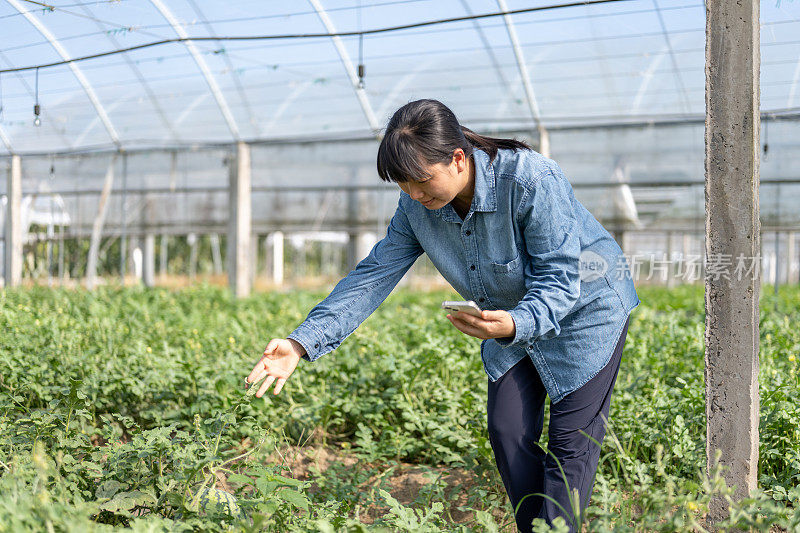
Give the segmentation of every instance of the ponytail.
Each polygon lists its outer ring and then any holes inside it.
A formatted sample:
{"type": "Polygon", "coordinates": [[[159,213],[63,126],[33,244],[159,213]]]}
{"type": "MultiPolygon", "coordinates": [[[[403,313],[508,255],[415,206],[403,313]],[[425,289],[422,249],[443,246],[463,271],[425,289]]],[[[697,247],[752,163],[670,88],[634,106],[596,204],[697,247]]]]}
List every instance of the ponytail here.
{"type": "Polygon", "coordinates": [[[495,158],[499,149],[521,150],[531,148],[526,143],[512,139],[502,139],[482,136],[465,127],[460,125],[453,112],[438,100],[424,99],[408,103],[396,111],[388,122],[385,133],[378,150],[377,161],[377,170],[380,178],[384,181],[401,183],[421,180],[429,176],[427,167],[439,163],[449,164],[456,149],[462,149],[466,156],[471,156],[475,147],[489,154],[490,161],[495,158]]]}
{"type": "Polygon", "coordinates": [[[486,152],[492,161],[496,157],[498,149],[509,149],[513,150],[532,149],[529,145],[522,141],[514,139],[505,139],[483,136],[476,133],[464,126],[460,126],[463,133],[468,142],[474,147],[486,152]]]}

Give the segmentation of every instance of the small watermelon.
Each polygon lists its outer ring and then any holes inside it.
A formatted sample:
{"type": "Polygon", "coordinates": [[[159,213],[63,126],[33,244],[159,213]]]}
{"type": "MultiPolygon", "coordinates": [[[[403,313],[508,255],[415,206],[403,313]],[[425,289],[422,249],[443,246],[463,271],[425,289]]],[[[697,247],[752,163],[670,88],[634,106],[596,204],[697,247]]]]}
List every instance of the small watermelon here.
{"type": "Polygon", "coordinates": [[[209,514],[226,514],[232,517],[237,517],[242,515],[242,511],[238,505],[236,498],[230,493],[226,491],[213,488],[206,488],[201,493],[198,501],[200,510],[209,514]]]}

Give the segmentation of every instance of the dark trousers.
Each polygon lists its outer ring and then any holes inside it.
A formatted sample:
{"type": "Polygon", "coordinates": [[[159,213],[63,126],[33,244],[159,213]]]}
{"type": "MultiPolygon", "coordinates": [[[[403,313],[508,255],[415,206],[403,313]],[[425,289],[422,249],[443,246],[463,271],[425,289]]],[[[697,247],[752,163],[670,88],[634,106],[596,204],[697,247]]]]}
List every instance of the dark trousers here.
{"type": "Polygon", "coordinates": [[[538,444],[543,428],[545,390],[538,373],[530,358],[526,356],[495,382],[489,381],[487,409],[489,437],[499,472],[513,508],[522,500],[515,517],[519,532],[530,532],[532,519],[539,517],[549,522],[562,515],[573,532],[579,524],[573,524],[575,497],[568,496],[570,492],[578,491],[581,518],[588,504],[601,449],[581,431],[585,432],[598,442],[602,442],[606,429],[600,413],[607,419],[611,395],[617,375],[628,327],[629,318],[625,324],[611,359],[598,374],[581,387],[566,396],[556,404],[550,404],[549,441],[548,448],[552,455],[545,452],[538,444]],[[549,497],[534,496],[522,497],[533,493],[544,494],[549,497]],[[565,476],[569,487],[569,492],[564,482],[565,476]],[[566,515],[558,506],[566,509],[566,515]]]}

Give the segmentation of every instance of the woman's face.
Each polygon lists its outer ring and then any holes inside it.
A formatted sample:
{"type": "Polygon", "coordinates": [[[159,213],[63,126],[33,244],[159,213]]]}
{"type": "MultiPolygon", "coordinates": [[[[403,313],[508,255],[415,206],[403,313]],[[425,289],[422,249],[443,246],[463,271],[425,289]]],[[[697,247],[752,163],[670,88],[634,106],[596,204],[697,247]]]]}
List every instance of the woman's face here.
{"type": "Polygon", "coordinates": [[[448,164],[439,163],[426,167],[431,178],[423,178],[425,181],[412,181],[398,184],[403,191],[410,195],[412,199],[416,200],[429,209],[439,209],[461,194],[469,184],[469,164],[463,150],[459,148],[455,150],[452,161],[448,164]]]}

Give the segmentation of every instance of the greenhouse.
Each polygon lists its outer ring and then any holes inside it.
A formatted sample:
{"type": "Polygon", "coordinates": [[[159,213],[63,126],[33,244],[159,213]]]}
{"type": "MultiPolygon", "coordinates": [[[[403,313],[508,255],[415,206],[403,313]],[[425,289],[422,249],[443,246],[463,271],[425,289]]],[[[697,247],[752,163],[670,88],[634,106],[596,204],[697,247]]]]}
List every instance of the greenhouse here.
{"type": "MultiPolygon", "coordinates": [[[[372,284],[355,284],[394,239],[409,183],[381,181],[378,155],[397,109],[420,99],[438,99],[458,117],[458,123],[485,137],[519,140],[562,171],[576,198],[610,235],[629,266],[642,306],[632,312],[591,501],[580,505],[585,531],[699,531],[715,522],[722,528],[800,528],[800,1],[591,0],[559,3],[538,0],[308,0],[308,2],[210,2],[201,0],[6,0],[0,4],[0,531],[114,527],[214,530],[227,524],[242,531],[514,531],[516,502],[487,432],[486,388],[495,386],[489,339],[449,325],[439,304],[444,300],[473,300],[442,267],[444,251],[430,247],[399,274],[396,290],[376,274],[372,284]],[[307,360],[279,395],[242,395],[242,381],[272,338],[303,347],[307,360]],[[720,273],[719,257],[731,268],[743,249],[754,263],[746,280],[720,273]],[[393,295],[366,311],[355,303],[380,283],[393,295]],[[323,309],[341,320],[307,325],[313,336],[302,336],[301,323],[323,309]],[[316,363],[314,336],[339,349],[316,363]],[[326,299],[335,288],[354,294],[349,301],[326,299]],[[714,451],[730,471],[716,472],[714,451]]],[[[548,333],[530,358],[542,374],[535,352],[546,358],[548,333]]],[[[516,340],[529,330],[507,312],[516,340]]],[[[621,328],[594,334],[598,348],[621,328]]],[[[494,261],[492,276],[514,267],[494,261]]],[[[473,221],[488,214],[466,204],[473,221]]],[[[481,273],[481,291],[496,281],[481,273]]]]}

